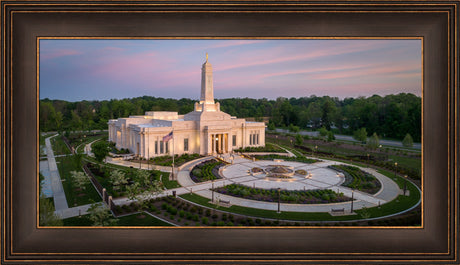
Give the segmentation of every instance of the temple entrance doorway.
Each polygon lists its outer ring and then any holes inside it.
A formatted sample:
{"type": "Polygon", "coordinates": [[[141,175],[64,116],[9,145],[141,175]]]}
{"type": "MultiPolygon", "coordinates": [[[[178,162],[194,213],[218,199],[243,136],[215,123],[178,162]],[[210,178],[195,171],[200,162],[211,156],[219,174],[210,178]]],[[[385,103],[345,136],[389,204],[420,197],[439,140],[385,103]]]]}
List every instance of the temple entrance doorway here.
{"type": "Polygon", "coordinates": [[[222,154],[227,153],[228,153],[228,134],[226,133],[222,134],[211,134],[212,144],[212,153],[222,154]]]}

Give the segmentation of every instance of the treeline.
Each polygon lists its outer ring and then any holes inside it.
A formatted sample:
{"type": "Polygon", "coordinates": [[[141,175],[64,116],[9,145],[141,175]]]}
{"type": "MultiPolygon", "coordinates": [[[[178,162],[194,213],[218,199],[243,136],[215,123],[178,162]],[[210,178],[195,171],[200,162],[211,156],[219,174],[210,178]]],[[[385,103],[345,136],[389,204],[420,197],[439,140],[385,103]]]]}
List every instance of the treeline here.
{"type": "MultiPolygon", "coordinates": [[[[408,133],[419,143],[421,136],[421,98],[411,94],[402,93],[397,95],[377,96],[339,99],[327,96],[319,97],[315,96],[296,98],[278,98],[274,100],[262,99],[236,98],[217,100],[221,105],[221,110],[237,117],[254,117],[258,119],[265,117],[270,117],[269,127],[286,127],[292,124],[302,129],[317,129],[323,127],[341,134],[352,134],[356,130],[364,127],[370,136],[375,132],[381,137],[401,139],[408,133]]],[[[145,96],[130,99],[94,101],[66,102],[68,101],[46,99],[40,100],[40,131],[65,131],[99,129],[107,129],[107,120],[132,115],[141,115],[148,111],[178,111],[180,115],[192,111],[196,100],[186,99],[167,99],[145,96]]]]}

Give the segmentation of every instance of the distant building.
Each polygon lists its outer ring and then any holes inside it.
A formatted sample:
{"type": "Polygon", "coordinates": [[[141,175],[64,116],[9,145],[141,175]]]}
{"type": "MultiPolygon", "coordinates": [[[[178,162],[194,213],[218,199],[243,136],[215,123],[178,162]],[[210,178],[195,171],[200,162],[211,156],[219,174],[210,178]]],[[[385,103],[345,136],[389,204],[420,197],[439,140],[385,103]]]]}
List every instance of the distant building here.
{"type": "Polygon", "coordinates": [[[146,158],[175,154],[179,155],[184,154],[198,153],[202,155],[208,155],[228,153],[235,149],[247,147],[265,146],[265,124],[261,122],[249,122],[244,119],[233,117],[226,113],[220,111],[220,104],[214,102],[213,89],[213,80],[212,67],[206,54],[206,61],[202,67],[201,94],[200,101],[195,103],[194,111],[180,116],[177,112],[155,111],[148,111],[142,116],[132,116],[125,118],[113,119],[108,122],[109,132],[109,141],[115,142],[118,149],[124,148],[129,150],[136,155],[146,158]]]}

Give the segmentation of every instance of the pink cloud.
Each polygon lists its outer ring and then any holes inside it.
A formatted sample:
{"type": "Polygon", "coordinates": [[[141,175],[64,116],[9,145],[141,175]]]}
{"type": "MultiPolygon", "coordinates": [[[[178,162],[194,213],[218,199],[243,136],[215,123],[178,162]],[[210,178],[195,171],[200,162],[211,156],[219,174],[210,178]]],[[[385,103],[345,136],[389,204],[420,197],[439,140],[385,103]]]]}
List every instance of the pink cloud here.
{"type": "Polygon", "coordinates": [[[380,42],[374,42],[352,43],[334,46],[320,47],[313,50],[307,50],[303,53],[290,54],[291,52],[288,48],[280,47],[265,49],[258,52],[251,52],[239,53],[238,57],[234,58],[231,62],[227,62],[223,67],[216,69],[216,71],[222,71],[248,67],[265,65],[295,61],[301,61],[315,59],[325,57],[335,56],[357,52],[362,52],[377,49],[384,45],[384,41],[380,42]]]}
{"type": "Polygon", "coordinates": [[[40,52],[40,60],[48,60],[66,56],[80,55],[83,54],[82,52],[77,50],[71,49],[56,49],[56,50],[40,52]]]}
{"type": "Polygon", "coordinates": [[[392,64],[392,65],[387,64],[383,66],[382,65],[363,69],[353,69],[331,73],[324,73],[314,74],[309,78],[318,80],[331,79],[342,79],[355,77],[362,76],[372,76],[370,75],[379,76],[391,74],[401,74],[401,72],[405,72],[409,71],[411,72],[416,71],[420,71],[419,76],[421,76],[421,71],[419,67],[414,68],[414,64],[407,64],[400,65],[396,65],[392,64]]]}

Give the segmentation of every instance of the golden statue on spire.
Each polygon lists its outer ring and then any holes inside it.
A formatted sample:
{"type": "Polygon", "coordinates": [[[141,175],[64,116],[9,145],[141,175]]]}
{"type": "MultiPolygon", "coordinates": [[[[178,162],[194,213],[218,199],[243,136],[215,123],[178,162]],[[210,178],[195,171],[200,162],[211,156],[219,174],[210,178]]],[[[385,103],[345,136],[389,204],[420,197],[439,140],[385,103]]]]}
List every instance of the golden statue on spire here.
{"type": "Polygon", "coordinates": [[[208,53],[206,53],[206,63],[208,60],[208,53]]]}

